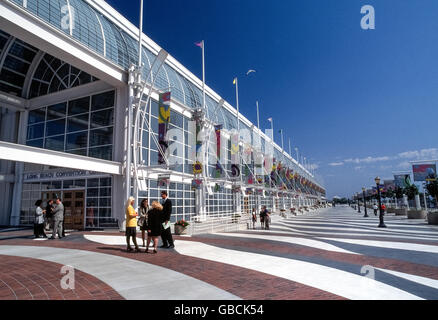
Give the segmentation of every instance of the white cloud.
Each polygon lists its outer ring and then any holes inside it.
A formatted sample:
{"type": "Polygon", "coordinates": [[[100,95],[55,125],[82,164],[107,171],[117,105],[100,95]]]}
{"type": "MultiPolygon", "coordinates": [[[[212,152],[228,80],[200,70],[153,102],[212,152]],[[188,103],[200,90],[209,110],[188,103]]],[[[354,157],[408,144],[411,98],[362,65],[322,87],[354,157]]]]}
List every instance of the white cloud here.
{"type": "Polygon", "coordinates": [[[328,166],[341,166],[345,164],[342,162],[333,162],[328,164],[330,165],[328,166]]]}
{"type": "Polygon", "coordinates": [[[438,148],[431,148],[427,149],[424,149],[415,151],[411,151],[403,152],[398,154],[398,157],[402,159],[420,159],[429,160],[438,158],[438,148]]]}
{"type": "Polygon", "coordinates": [[[360,159],[358,158],[354,159],[350,158],[351,159],[345,159],[344,162],[349,163],[353,163],[357,164],[364,163],[372,163],[376,162],[387,161],[392,160],[392,158],[388,156],[374,157],[372,157],[368,156],[368,157],[360,159]]]}

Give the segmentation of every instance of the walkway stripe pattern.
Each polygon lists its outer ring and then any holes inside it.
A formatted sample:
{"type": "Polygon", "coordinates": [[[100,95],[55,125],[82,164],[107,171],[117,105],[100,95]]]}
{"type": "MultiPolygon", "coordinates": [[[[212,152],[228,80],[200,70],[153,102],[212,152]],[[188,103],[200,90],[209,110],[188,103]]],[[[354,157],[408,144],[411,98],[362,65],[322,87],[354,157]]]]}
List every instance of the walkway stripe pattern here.
{"type": "Polygon", "coordinates": [[[105,233],[89,232],[73,234],[64,241],[31,241],[37,248],[29,246],[29,240],[20,239],[22,246],[11,246],[10,236],[0,241],[0,255],[33,257],[59,263],[74,262],[79,269],[104,282],[126,299],[234,299],[299,299],[432,300],[438,299],[438,228],[427,224],[424,220],[409,220],[405,217],[385,215],[386,229],[377,228],[379,218],[372,214],[367,218],[348,207],[325,208],[304,215],[285,218],[273,214],[270,230],[261,230],[258,222],[255,229],[234,232],[199,235],[190,237],[175,236],[175,250],[159,250],[158,255],[132,254],[122,253],[126,245],[124,236],[119,233],[105,233]],[[126,283],[126,268],[145,270],[148,275],[138,283],[137,273],[132,283],[126,283]],[[151,274],[169,274],[165,283],[151,281],[151,274]],[[185,284],[185,290],[175,290],[174,278],[185,284]]]}

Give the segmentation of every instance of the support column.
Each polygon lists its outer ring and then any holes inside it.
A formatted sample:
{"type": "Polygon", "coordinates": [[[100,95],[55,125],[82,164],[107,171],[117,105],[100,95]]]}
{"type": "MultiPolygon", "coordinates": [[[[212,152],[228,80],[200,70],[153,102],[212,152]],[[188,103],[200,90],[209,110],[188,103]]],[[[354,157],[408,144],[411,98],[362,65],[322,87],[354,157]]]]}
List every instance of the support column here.
{"type": "MultiPolygon", "coordinates": [[[[21,201],[22,197],[23,180],[24,163],[22,162],[15,162],[15,181],[13,191],[13,199],[10,220],[10,226],[18,226],[20,223],[21,201]]],[[[19,124],[17,140],[17,144],[25,144],[26,140],[27,126],[29,112],[30,111],[26,110],[19,113],[19,124]]]]}

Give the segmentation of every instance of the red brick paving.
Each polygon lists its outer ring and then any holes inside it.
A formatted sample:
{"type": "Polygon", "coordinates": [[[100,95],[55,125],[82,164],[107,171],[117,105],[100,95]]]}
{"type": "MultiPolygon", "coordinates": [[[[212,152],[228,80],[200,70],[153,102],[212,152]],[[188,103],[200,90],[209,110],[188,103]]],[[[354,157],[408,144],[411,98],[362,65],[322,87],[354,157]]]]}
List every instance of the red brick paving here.
{"type": "MultiPolygon", "coordinates": [[[[66,241],[35,241],[23,238],[0,241],[0,245],[23,245],[46,246],[85,250],[116,255],[157,265],[177,271],[206,282],[218,287],[244,299],[261,300],[275,299],[280,300],[293,300],[297,299],[312,300],[320,299],[327,300],[344,298],[318,289],[256,271],[197,258],[180,255],[170,250],[162,249],[156,255],[140,253],[127,253],[123,246],[111,246],[85,241],[75,241],[69,242],[67,236],[66,241]]],[[[175,240],[198,241],[213,245],[261,250],[267,253],[289,254],[320,258],[343,263],[355,264],[359,266],[370,265],[375,267],[398,271],[438,280],[438,268],[426,265],[391,259],[367,256],[333,252],[291,244],[283,244],[271,241],[232,239],[221,239],[198,236],[192,238],[175,236],[175,240]]],[[[118,232],[106,233],[99,234],[120,236],[124,234],[118,232]]],[[[26,297],[26,292],[22,290],[20,294],[26,297]]],[[[1,290],[8,291],[3,286],[1,290]]],[[[96,233],[84,233],[96,235],[96,233]]],[[[85,234],[82,232],[74,234],[85,234]]]]}
{"type": "Polygon", "coordinates": [[[12,256],[0,255],[0,300],[119,300],[124,299],[117,292],[105,283],[94,277],[79,270],[75,270],[75,289],[64,290],[61,286],[61,280],[64,275],[60,273],[62,265],[37,259],[12,256]]]}

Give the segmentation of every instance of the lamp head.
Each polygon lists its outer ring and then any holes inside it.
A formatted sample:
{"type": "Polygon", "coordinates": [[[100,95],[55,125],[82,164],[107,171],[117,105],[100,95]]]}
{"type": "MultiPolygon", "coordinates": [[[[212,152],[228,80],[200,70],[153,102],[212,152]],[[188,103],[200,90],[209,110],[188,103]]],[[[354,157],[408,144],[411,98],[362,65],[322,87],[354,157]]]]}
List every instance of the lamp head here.
{"type": "Polygon", "coordinates": [[[362,187],[362,191],[365,192],[365,187],[362,187]]]}
{"type": "Polygon", "coordinates": [[[375,180],[376,184],[379,185],[380,183],[380,177],[376,177],[375,180]]]}

